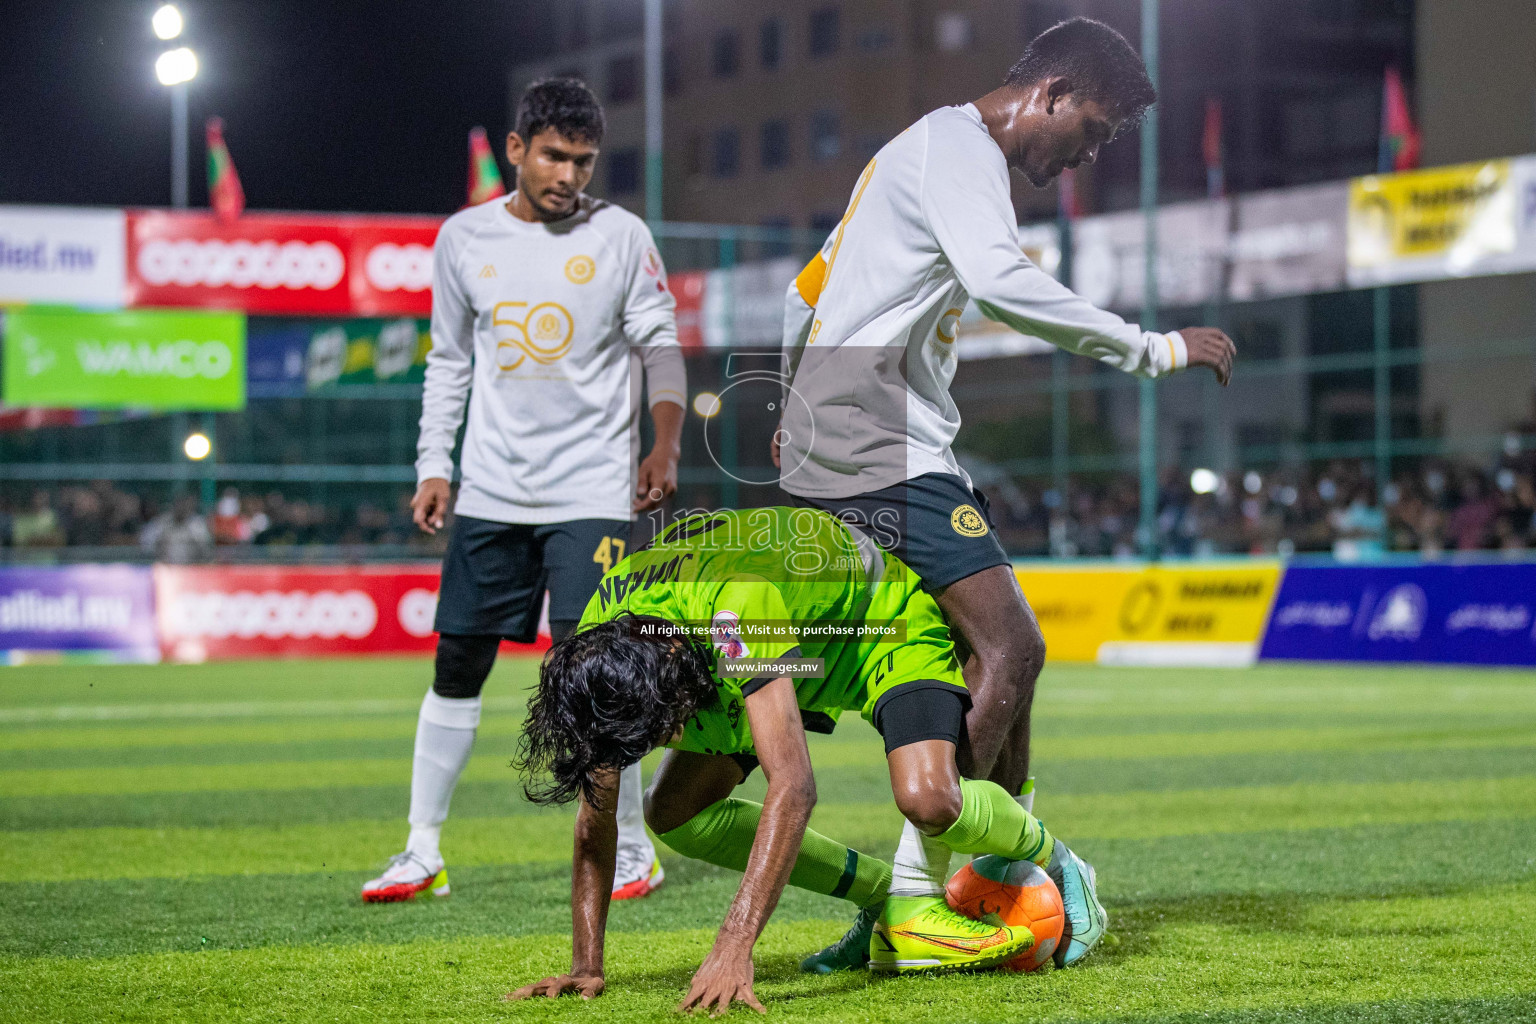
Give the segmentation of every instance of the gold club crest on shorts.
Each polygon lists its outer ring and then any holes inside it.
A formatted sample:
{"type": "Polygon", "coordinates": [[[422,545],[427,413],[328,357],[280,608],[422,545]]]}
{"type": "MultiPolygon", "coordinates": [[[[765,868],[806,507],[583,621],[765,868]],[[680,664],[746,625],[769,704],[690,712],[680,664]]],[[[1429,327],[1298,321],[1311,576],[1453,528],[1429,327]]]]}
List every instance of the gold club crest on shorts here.
{"type": "Polygon", "coordinates": [[[990,531],[985,519],[971,504],[961,504],[954,509],[951,515],[951,525],[956,533],[966,537],[983,537],[990,531]]]}

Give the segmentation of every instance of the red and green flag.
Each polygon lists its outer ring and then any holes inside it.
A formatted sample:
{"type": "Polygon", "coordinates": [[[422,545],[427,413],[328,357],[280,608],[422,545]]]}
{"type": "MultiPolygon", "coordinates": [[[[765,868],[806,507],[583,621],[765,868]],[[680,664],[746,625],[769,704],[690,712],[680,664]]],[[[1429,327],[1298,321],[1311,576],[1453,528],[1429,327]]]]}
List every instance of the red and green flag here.
{"type": "Polygon", "coordinates": [[[488,142],[485,130],[478,126],[471,129],[469,136],[469,158],[468,205],[475,205],[506,194],[499,168],[488,142]]]}
{"type": "Polygon", "coordinates": [[[1386,70],[1384,80],[1378,171],[1382,173],[1415,169],[1419,166],[1421,138],[1410,111],[1405,87],[1397,69],[1389,66],[1386,70]]]}
{"type": "Polygon", "coordinates": [[[1202,135],[1202,152],[1207,182],[1207,194],[1209,198],[1222,198],[1225,194],[1224,151],[1223,146],[1223,112],[1220,97],[1208,96],[1205,102],[1205,117],[1202,135]]]}
{"type": "Polygon", "coordinates": [[[206,121],[207,162],[208,185],[211,205],[221,220],[230,221],[239,217],[245,206],[245,198],[239,178],[223,137],[223,121],[215,116],[206,121]]]}

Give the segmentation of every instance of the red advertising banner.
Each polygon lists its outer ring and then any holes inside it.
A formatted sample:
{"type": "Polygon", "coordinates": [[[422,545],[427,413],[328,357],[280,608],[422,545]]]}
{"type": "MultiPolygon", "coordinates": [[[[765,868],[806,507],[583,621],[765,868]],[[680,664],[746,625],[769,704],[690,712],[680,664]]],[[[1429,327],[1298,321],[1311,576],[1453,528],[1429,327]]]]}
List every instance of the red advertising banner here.
{"type": "Polygon", "coordinates": [[[669,274],[669,282],[676,301],[676,319],[679,342],[686,351],[702,349],[704,345],[703,318],[703,306],[708,274],[704,271],[682,271],[669,274]]]}
{"type": "Polygon", "coordinates": [[[430,316],[431,249],[441,222],[438,218],[279,214],[247,214],[233,221],[222,221],[211,214],[176,211],[129,211],[127,235],[127,299],[130,306],[205,307],[240,310],[256,314],[402,316],[430,316]]]}
{"type": "MultiPolygon", "coordinates": [[[[424,654],[435,650],[434,620],[440,576],[435,567],[391,566],[293,568],[260,566],[155,566],[156,615],[162,651],[168,660],[188,662],[250,658],[307,657],[370,654],[424,654]]],[[[504,645],[504,650],[529,652],[548,645],[547,635],[536,645],[504,645]]]]}

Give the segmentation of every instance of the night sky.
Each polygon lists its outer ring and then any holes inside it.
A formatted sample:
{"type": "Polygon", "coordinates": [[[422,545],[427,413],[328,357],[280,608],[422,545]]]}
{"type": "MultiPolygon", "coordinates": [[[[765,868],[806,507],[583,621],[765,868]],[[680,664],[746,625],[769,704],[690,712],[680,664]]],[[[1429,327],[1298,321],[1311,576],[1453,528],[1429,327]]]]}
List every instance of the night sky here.
{"type": "Polygon", "coordinates": [[[156,2],[32,3],[5,0],[0,18],[0,202],[164,206],[170,203],[170,99],[154,77],[153,62],[161,50],[185,43],[197,52],[202,66],[190,92],[192,206],[207,205],[203,122],[211,114],[225,118],[225,135],[252,209],[449,213],[465,203],[468,128],[483,124],[496,141],[507,129],[507,68],[542,45],[539,5],[528,0],[336,2],[332,0],[191,1],[179,4],[188,24],[182,40],[162,44],[149,29],[156,2]]]}

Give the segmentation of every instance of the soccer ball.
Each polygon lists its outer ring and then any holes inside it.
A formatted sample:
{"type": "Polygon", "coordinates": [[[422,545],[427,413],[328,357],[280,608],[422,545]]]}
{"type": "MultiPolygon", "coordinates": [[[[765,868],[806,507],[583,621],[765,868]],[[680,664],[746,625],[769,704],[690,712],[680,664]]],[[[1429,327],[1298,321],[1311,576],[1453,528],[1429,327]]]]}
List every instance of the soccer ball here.
{"type": "Polygon", "coordinates": [[[956,911],[975,920],[994,913],[1002,923],[1015,928],[1028,927],[1036,937],[1034,946],[1005,964],[1003,969],[1015,971],[1035,971],[1049,962],[1062,937],[1065,921],[1063,902],[1056,886],[1040,867],[1030,861],[1011,861],[999,856],[988,855],[973,860],[952,877],[946,887],[947,902],[956,911]]]}

